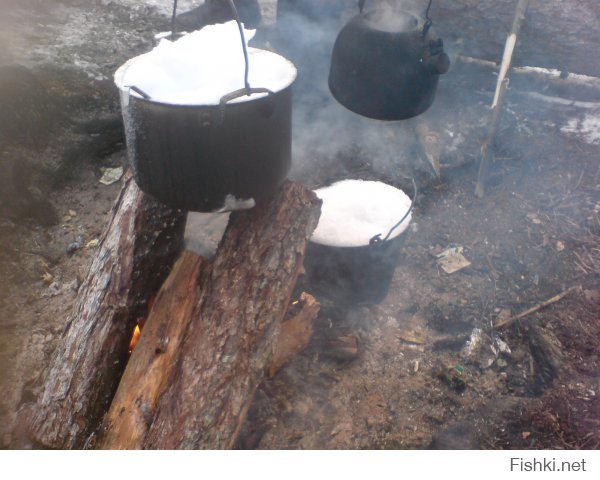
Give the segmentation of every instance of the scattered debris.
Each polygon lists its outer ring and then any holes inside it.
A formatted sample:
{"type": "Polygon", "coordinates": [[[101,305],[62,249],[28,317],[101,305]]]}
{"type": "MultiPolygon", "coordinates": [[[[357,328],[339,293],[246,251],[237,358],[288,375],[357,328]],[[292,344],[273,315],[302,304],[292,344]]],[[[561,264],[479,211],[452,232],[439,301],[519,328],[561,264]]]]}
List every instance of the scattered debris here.
{"type": "Polygon", "coordinates": [[[66,252],[70,254],[76,251],[77,250],[81,249],[84,244],[84,240],[85,240],[83,235],[79,235],[74,242],[70,243],[66,248],[66,252]]]}
{"type": "Polygon", "coordinates": [[[96,238],[91,240],[84,246],[87,248],[92,248],[98,246],[100,242],[98,238],[96,238]]]}
{"type": "Polygon", "coordinates": [[[564,242],[563,242],[559,240],[559,241],[556,242],[556,251],[559,252],[563,251],[565,249],[565,245],[564,242]]]}
{"type": "Polygon", "coordinates": [[[498,351],[494,346],[492,338],[480,328],[473,328],[471,335],[460,353],[461,357],[464,361],[472,363],[484,369],[489,367],[493,364],[497,357],[498,351]]]}
{"type": "Polygon", "coordinates": [[[60,294],[62,289],[61,285],[58,281],[54,281],[49,285],[47,290],[42,295],[43,297],[48,298],[54,297],[60,294]]]}
{"type": "Polygon", "coordinates": [[[461,246],[450,246],[440,253],[434,256],[438,259],[438,263],[446,273],[451,274],[456,272],[471,265],[471,262],[465,258],[462,253],[465,249],[461,246]]]}
{"type": "Polygon", "coordinates": [[[419,345],[423,345],[427,342],[414,332],[410,331],[401,331],[396,334],[397,338],[406,343],[419,345]]]}
{"type": "Polygon", "coordinates": [[[44,272],[42,275],[42,279],[45,283],[50,284],[51,284],[53,279],[53,275],[52,274],[48,272],[44,272]]]}
{"type": "Polygon", "coordinates": [[[583,292],[584,298],[588,301],[594,303],[600,303],[600,290],[594,290],[584,289],[583,292]]]}
{"type": "Polygon", "coordinates": [[[504,341],[496,334],[493,337],[494,343],[499,353],[510,354],[512,353],[510,348],[508,344],[504,341]]]}
{"type": "Polygon", "coordinates": [[[540,224],[543,222],[538,218],[537,214],[531,213],[529,213],[525,216],[534,224],[540,224]]]}
{"type": "Polygon", "coordinates": [[[358,357],[360,352],[358,335],[353,331],[349,329],[332,329],[333,331],[320,338],[315,338],[316,342],[319,346],[319,350],[324,357],[341,362],[345,362],[354,360],[358,357]]]}
{"type": "Polygon", "coordinates": [[[114,168],[102,168],[102,175],[99,182],[105,185],[110,185],[120,180],[123,175],[124,171],[123,167],[118,167],[114,168]]]}
{"type": "Polygon", "coordinates": [[[437,376],[443,383],[458,393],[461,393],[465,391],[467,386],[465,382],[462,377],[465,371],[463,366],[459,364],[452,367],[447,367],[442,369],[438,371],[437,376]]]}

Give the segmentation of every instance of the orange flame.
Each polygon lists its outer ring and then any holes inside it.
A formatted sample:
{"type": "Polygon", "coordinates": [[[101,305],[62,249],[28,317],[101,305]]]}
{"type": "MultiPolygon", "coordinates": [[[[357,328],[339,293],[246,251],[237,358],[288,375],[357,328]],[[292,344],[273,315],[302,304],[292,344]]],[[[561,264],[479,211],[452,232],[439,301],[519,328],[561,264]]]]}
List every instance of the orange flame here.
{"type": "Polygon", "coordinates": [[[131,353],[137,344],[141,332],[139,324],[135,327],[129,346],[129,353],[131,353]]]}

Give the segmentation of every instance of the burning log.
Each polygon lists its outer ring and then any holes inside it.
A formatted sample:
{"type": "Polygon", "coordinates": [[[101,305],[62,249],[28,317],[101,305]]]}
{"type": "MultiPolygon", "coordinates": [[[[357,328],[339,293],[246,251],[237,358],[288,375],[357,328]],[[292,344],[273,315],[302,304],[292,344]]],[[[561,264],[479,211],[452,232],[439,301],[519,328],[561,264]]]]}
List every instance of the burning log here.
{"type": "Polygon", "coordinates": [[[278,370],[289,361],[293,357],[305,348],[311,339],[313,332],[313,323],[320,311],[320,305],[311,294],[303,292],[299,301],[300,310],[282,323],[279,338],[274,353],[267,371],[268,377],[273,377],[278,370]]]}
{"type": "Polygon", "coordinates": [[[110,220],[77,298],[58,348],[51,363],[44,388],[32,412],[30,431],[32,440],[46,447],[59,449],[84,448],[90,436],[98,426],[116,389],[128,356],[128,347],[138,317],[146,315],[146,301],[158,288],[182,247],[186,214],[166,207],[141,192],[129,174],[125,179],[110,220]]]}
{"type": "Polygon", "coordinates": [[[176,358],[185,331],[188,325],[194,305],[197,299],[197,285],[200,268],[204,261],[203,257],[186,250],[175,263],[172,271],[160,290],[149,315],[145,322],[143,333],[132,354],[104,422],[101,432],[100,449],[140,449],[156,409],[156,405],[163,390],[176,358]]]}
{"type": "Polygon", "coordinates": [[[270,202],[253,209],[232,214],[229,224],[213,261],[201,270],[199,281],[199,295],[175,365],[162,395],[143,447],[153,449],[233,448],[257,386],[264,375],[277,341],[281,322],[285,313],[302,264],[306,242],[317,224],[320,202],[313,193],[300,186],[287,181],[270,202]]]}

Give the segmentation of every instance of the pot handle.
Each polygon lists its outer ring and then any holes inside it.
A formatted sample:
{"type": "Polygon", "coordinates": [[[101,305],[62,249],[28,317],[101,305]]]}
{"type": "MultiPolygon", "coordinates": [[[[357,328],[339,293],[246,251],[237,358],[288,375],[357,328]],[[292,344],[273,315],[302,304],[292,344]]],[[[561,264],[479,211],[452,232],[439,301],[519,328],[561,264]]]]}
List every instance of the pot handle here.
{"type": "MultiPolygon", "coordinates": [[[[274,92],[266,88],[251,88],[249,87],[236,90],[221,97],[219,104],[219,113],[218,122],[219,124],[223,123],[225,115],[227,103],[237,98],[244,96],[249,96],[256,93],[266,93],[270,100],[274,94],[274,92]]],[[[274,109],[272,100],[271,99],[265,107],[267,109],[264,113],[267,117],[271,115],[274,109]]]]}
{"type": "Polygon", "coordinates": [[[406,219],[410,215],[414,208],[415,203],[417,198],[417,192],[418,192],[416,183],[414,179],[412,179],[413,189],[413,198],[411,204],[409,208],[404,215],[388,232],[386,236],[382,239],[380,234],[373,236],[369,241],[369,246],[375,246],[388,240],[392,234],[406,219]]]}

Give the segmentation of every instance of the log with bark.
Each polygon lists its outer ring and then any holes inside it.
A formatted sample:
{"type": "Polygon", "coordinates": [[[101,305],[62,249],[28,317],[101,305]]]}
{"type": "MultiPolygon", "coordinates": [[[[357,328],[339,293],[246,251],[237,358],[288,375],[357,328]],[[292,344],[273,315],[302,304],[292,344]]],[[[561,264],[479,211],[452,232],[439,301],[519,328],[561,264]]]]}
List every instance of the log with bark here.
{"type": "Polygon", "coordinates": [[[33,408],[29,424],[31,439],[34,443],[49,448],[66,449],[83,448],[105,414],[123,372],[128,355],[128,346],[138,317],[146,315],[146,301],[157,291],[176,257],[182,248],[186,214],[166,207],[141,192],[129,174],[123,179],[123,186],[113,210],[112,215],[86,277],[78,293],[71,316],[68,320],[59,345],[51,362],[42,392],[33,408]]]}
{"type": "Polygon", "coordinates": [[[172,367],[175,362],[184,333],[188,325],[197,296],[197,285],[199,273],[204,260],[201,256],[186,250],[176,262],[169,276],[161,288],[149,314],[144,323],[143,332],[133,351],[103,424],[100,435],[99,447],[103,449],[140,449],[156,409],[156,404],[163,391],[172,367]]]}
{"type": "Polygon", "coordinates": [[[233,448],[256,389],[261,381],[276,344],[281,322],[287,309],[303,260],[305,246],[317,223],[321,203],[311,191],[299,185],[286,182],[271,201],[249,210],[232,214],[229,224],[214,259],[201,270],[199,280],[199,295],[175,365],[170,375],[143,445],[144,448],[162,449],[233,448]]]}

